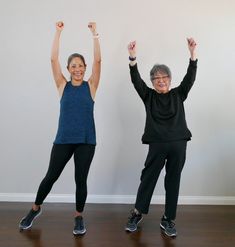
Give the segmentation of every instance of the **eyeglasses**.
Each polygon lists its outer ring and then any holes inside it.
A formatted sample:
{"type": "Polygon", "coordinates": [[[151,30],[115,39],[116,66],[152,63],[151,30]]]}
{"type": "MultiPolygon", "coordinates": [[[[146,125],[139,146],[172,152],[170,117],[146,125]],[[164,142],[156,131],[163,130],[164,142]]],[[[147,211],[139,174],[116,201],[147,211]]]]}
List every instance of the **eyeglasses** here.
{"type": "Polygon", "coordinates": [[[167,75],[163,76],[159,76],[153,77],[153,81],[160,81],[162,78],[162,80],[166,80],[170,77],[167,75]]]}

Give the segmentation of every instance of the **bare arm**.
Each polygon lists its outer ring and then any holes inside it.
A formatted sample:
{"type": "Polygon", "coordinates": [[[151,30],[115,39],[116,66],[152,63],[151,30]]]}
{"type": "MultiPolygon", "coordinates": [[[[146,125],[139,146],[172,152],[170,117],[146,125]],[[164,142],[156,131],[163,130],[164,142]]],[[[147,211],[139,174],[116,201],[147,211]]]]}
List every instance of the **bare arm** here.
{"type": "Polygon", "coordinates": [[[100,49],[99,36],[96,30],[96,23],[94,22],[90,22],[88,25],[89,28],[93,36],[93,44],[94,48],[93,53],[94,57],[93,60],[92,73],[88,81],[90,86],[91,92],[93,99],[95,96],[95,94],[99,84],[100,79],[101,67],[101,53],[100,49]]]}
{"type": "Polygon", "coordinates": [[[63,74],[62,73],[61,67],[59,61],[59,46],[60,36],[62,31],[64,27],[64,23],[62,22],[57,22],[56,25],[56,31],[53,42],[52,46],[51,55],[51,63],[53,75],[57,88],[59,91],[60,92],[62,91],[66,83],[66,80],[63,74]]]}

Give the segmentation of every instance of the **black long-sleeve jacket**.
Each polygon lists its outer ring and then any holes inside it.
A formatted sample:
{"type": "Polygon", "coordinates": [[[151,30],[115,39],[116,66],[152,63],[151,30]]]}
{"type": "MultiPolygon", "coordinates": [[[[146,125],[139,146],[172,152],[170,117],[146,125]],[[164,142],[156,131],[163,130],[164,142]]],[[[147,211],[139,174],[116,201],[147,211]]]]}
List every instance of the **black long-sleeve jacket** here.
{"type": "Polygon", "coordinates": [[[190,140],[192,136],[190,130],[188,129],[185,117],[184,104],[183,104],[186,99],[191,88],[194,82],[196,77],[197,65],[197,60],[193,62],[190,58],[188,69],[187,68],[187,72],[179,86],[170,90],[168,93],[162,94],[157,93],[157,91],[153,89],[148,87],[142,79],[140,75],[136,64],[133,66],[129,66],[130,70],[131,80],[137,92],[141,98],[145,106],[146,113],[146,117],[145,128],[144,133],[142,137],[142,143],[147,144],[157,142],[168,142],[182,140],[190,140]]]}

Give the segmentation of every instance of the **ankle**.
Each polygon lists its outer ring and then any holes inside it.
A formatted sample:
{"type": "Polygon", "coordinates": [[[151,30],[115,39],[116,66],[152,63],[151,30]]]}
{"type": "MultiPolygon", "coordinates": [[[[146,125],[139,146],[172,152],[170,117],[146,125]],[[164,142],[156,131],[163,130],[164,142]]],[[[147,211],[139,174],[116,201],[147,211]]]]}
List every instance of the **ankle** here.
{"type": "Polygon", "coordinates": [[[32,207],[32,208],[34,211],[38,211],[40,209],[40,205],[38,205],[34,204],[32,207]]]}
{"type": "Polygon", "coordinates": [[[80,212],[76,211],[75,214],[75,218],[79,216],[82,216],[82,212],[80,212]]]}
{"type": "Polygon", "coordinates": [[[174,220],[172,220],[172,219],[168,217],[164,214],[162,218],[164,220],[170,222],[174,222],[174,220]]]}
{"type": "Polygon", "coordinates": [[[136,215],[141,215],[141,214],[135,207],[134,212],[136,215]]]}

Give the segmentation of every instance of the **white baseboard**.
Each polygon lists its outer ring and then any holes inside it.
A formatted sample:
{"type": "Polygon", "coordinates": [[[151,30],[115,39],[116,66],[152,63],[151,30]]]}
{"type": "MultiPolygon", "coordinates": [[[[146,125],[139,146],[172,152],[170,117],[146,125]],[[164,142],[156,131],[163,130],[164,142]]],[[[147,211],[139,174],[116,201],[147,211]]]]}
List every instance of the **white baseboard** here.
{"type": "MultiPolygon", "coordinates": [[[[179,204],[182,205],[235,205],[235,197],[209,196],[179,196],[179,204]]],[[[87,199],[87,203],[102,203],[123,204],[134,204],[136,196],[134,195],[88,195],[87,199]]],[[[33,202],[35,199],[35,194],[26,193],[0,193],[0,202],[33,202]]],[[[49,194],[45,201],[46,202],[69,203],[75,203],[75,195],[71,194],[49,194]]],[[[164,204],[165,200],[165,196],[158,195],[154,195],[152,198],[151,204],[164,204]]]]}

